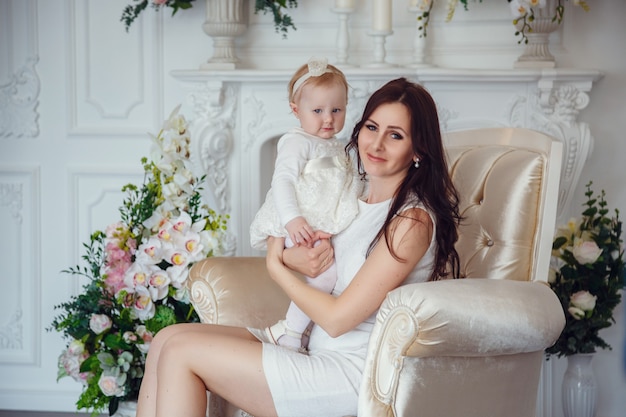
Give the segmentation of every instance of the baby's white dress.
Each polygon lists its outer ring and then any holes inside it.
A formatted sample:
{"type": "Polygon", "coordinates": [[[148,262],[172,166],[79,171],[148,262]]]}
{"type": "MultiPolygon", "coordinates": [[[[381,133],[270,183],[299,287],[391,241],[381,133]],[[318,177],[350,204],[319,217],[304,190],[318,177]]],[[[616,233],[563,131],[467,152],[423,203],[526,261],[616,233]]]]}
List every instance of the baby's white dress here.
{"type": "MultiPolygon", "coordinates": [[[[314,326],[310,338],[308,355],[296,352],[283,347],[263,342],[263,366],[277,412],[279,417],[325,417],[357,415],[358,394],[362,378],[369,337],[374,325],[376,313],[354,329],[336,338],[332,338],[318,326],[314,326]]],[[[332,239],[335,252],[338,280],[332,294],[337,297],[345,290],[364,262],[368,247],[385,220],[391,200],[375,204],[368,204],[358,199],[359,213],[349,227],[332,239]]],[[[403,284],[427,281],[433,271],[436,245],[435,236],[437,231],[433,229],[433,237],[426,253],[403,284]]],[[[264,340],[264,334],[261,330],[249,329],[260,340],[264,340]]],[[[419,203],[411,206],[424,208],[419,203]]],[[[434,226],[436,220],[431,216],[434,226]]]]}
{"type": "Polygon", "coordinates": [[[344,152],[345,143],[335,138],[324,139],[308,134],[302,128],[293,128],[280,138],[277,147],[277,155],[271,187],[266,196],[265,201],[257,213],[250,227],[250,242],[254,249],[265,250],[267,236],[288,237],[284,225],[296,217],[303,216],[314,230],[320,230],[334,235],[347,227],[357,214],[358,210],[357,200],[362,191],[362,185],[356,174],[354,166],[344,152]]]}

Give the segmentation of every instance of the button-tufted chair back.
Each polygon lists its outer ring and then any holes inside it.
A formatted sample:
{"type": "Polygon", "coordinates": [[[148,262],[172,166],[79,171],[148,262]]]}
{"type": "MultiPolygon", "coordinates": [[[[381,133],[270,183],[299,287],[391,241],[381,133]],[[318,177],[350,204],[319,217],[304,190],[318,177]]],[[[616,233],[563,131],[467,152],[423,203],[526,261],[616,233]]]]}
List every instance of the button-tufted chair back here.
{"type": "Polygon", "coordinates": [[[526,129],[506,128],[488,128],[447,133],[444,138],[453,182],[461,195],[460,209],[464,219],[459,231],[457,247],[461,260],[461,276],[469,278],[503,278],[517,280],[547,280],[550,249],[545,246],[551,242],[554,224],[543,224],[554,221],[556,215],[557,195],[547,195],[546,189],[558,190],[559,169],[551,176],[545,175],[550,164],[560,163],[560,152],[554,152],[553,147],[561,145],[541,133],[526,129]]]}

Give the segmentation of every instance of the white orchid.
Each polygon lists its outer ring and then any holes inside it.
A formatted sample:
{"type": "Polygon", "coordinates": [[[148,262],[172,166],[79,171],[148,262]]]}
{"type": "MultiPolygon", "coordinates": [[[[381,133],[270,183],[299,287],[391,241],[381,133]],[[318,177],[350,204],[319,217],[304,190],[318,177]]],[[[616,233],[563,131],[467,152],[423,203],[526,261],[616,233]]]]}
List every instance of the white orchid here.
{"type": "Polygon", "coordinates": [[[71,274],[88,275],[91,281],[75,299],[60,306],[65,311],[53,320],[53,327],[72,340],[59,358],[59,377],[69,376],[86,385],[78,402],[79,408],[92,409],[95,415],[103,412],[107,402],[114,413],[118,401],[136,399],[146,357],[154,334],[170,324],[199,321],[199,317],[190,304],[189,292],[186,285],[191,264],[218,252],[222,241],[226,238],[225,227],[227,216],[218,215],[203,204],[196,187],[200,179],[194,177],[189,153],[191,140],[185,119],[177,113],[177,108],[165,123],[161,132],[153,140],[151,159],[141,159],[146,178],[140,187],[130,184],[121,189],[129,194],[120,209],[121,221],[113,223],[103,232],[96,231],[85,246],[88,254],[82,258],[88,263],[88,268],[69,268],[71,274]],[[89,368],[98,372],[80,372],[81,364],[90,359],[89,368]],[[95,368],[94,356],[97,356],[100,369],[95,368]],[[85,317],[89,318],[89,328],[85,329],[85,317]],[[128,328],[129,320],[133,322],[133,331],[128,328]],[[74,339],[75,334],[81,334],[81,340],[74,339]]]}
{"type": "Polygon", "coordinates": [[[147,287],[141,286],[137,286],[133,295],[133,299],[132,312],[135,317],[143,321],[145,321],[153,317],[155,312],[155,306],[150,293],[147,287]]]}

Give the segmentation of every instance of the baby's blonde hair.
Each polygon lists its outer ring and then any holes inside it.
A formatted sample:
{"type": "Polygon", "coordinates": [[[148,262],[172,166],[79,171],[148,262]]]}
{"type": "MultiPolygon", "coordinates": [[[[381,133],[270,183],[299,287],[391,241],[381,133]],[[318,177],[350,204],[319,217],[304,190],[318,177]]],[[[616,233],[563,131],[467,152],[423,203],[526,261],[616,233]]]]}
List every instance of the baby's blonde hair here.
{"type": "Polygon", "coordinates": [[[289,102],[295,102],[299,97],[303,87],[309,85],[316,87],[321,86],[338,85],[344,87],[347,95],[348,93],[348,83],[343,72],[336,67],[330,64],[326,65],[328,71],[319,76],[314,76],[307,78],[295,92],[294,90],[294,86],[297,81],[309,71],[308,64],[304,64],[293,75],[288,85],[289,102]]]}

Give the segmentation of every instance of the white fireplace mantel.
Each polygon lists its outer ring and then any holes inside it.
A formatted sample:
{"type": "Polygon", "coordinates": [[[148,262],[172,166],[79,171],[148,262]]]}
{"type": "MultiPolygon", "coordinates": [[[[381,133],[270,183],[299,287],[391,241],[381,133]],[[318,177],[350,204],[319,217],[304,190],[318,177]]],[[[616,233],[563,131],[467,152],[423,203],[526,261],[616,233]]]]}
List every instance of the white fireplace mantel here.
{"type": "MultiPolygon", "coordinates": [[[[578,120],[579,114],[590,102],[589,94],[595,81],[602,77],[600,71],[568,68],[499,70],[394,67],[382,69],[344,68],[350,86],[348,112],[345,129],[339,136],[348,137],[350,126],[354,126],[370,94],[389,79],[406,77],[422,84],[431,92],[439,108],[440,123],[443,131],[494,126],[526,127],[550,134],[564,143],[564,156],[558,212],[561,216],[570,202],[584,164],[592,151],[593,139],[588,125],[578,120]]],[[[218,211],[231,214],[231,229],[236,242],[231,252],[240,255],[259,255],[249,247],[248,227],[268,188],[272,172],[275,140],[297,122],[289,111],[287,100],[287,83],[293,72],[284,70],[235,70],[222,71],[182,70],[172,72],[172,76],[181,82],[187,94],[187,116],[190,121],[197,165],[208,180],[209,196],[218,211]]]]}

